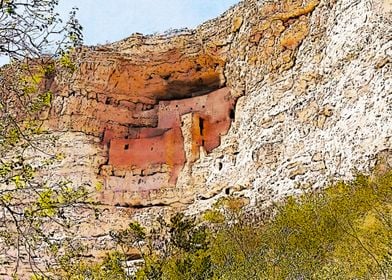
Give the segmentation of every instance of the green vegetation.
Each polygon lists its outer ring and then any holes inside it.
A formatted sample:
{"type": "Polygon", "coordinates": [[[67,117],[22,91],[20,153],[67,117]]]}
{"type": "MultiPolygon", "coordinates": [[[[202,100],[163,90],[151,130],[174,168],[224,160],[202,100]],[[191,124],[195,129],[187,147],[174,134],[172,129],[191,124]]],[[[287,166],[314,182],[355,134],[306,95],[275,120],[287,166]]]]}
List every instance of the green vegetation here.
{"type": "Polygon", "coordinates": [[[0,56],[9,58],[9,64],[0,67],[0,270],[4,273],[5,267],[8,278],[17,279],[28,277],[25,271],[26,266],[35,274],[34,279],[45,279],[49,277],[46,271],[48,266],[67,255],[66,246],[67,242],[73,246],[74,226],[78,221],[71,215],[81,209],[90,209],[88,185],[77,186],[64,178],[50,178],[49,169],[63,158],[49,147],[55,145],[56,137],[43,133],[42,125],[49,112],[53,98],[52,87],[56,76],[56,81],[67,79],[78,66],[72,62],[73,49],[82,43],[82,29],[76,18],[76,8],[70,12],[68,19],[61,18],[55,10],[58,4],[58,0],[0,0],[0,16],[1,20],[0,37],[0,56]],[[60,232],[62,239],[57,238],[60,232]]]}
{"type": "MultiPolygon", "coordinates": [[[[236,198],[227,198],[220,201],[198,221],[182,214],[175,215],[167,225],[161,218],[158,226],[147,234],[145,229],[136,224],[132,223],[128,229],[115,234],[123,252],[117,255],[119,261],[124,265],[126,246],[139,248],[144,264],[134,276],[126,276],[125,272],[119,279],[206,279],[387,279],[391,279],[392,269],[392,172],[374,177],[359,175],[353,182],[347,183],[340,182],[323,191],[308,193],[296,198],[290,197],[283,203],[274,207],[274,217],[267,222],[256,222],[256,217],[246,212],[244,200],[236,198]]],[[[108,268],[113,261],[113,255],[106,261],[93,267],[108,268]]]]}
{"type": "Polygon", "coordinates": [[[70,250],[68,254],[63,256],[60,259],[59,264],[61,268],[60,270],[55,270],[54,274],[57,278],[71,280],[84,280],[88,279],[101,280],[123,280],[128,279],[124,271],[123,264],[125,260],[123,255],[117,252],[114,252],[105,257],[101,263],[93,264],[87,262],[79,259],[81,258],[77,254],[84,250],[76,251],[72,251],[70,250]]]}

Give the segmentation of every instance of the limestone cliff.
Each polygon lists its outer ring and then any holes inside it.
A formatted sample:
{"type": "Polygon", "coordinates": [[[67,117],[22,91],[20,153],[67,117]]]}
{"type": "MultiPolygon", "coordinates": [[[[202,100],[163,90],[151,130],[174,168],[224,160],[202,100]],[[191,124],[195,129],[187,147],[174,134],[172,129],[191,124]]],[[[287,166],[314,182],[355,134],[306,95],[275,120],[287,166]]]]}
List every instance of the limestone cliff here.
{"type": "Polygon", "coordinates": [[[388,0],[246,0],[235,6],[218,18],[205,23],[194,30],[184,30],[161,35],[146,36],[138,34],[109,45],[83,48],[77,56],[80,68],[70,81],[57,81],[55,97],[44,126],[59,139],[53,149],[64,152],[64,160],[46,176],[66,176],[76,184],[102,182],[104,186],[97,199],[106,211],[100,219],[81,226],[84,237],[92,241],[95,250],[110,249],[109,228],[120,228],[133,218],[148,224],[156,213],[180,208],[191,213],[197,213],[208,207],[219,197],[230,194],[249,198],[250,206],[259,209],[286,195],[298,193],[304,186],[323,187],[331,178],[350,179],[358,171],[367,173],[374,165],[378,153],[392,148],[392,63],[392,2],[388,0]]]}
{"type": "MultiPolygon", "coordinates": [[[[387,122],[390,114],[390,1],[293,1],[244,1],[216,19],[202,25],[197,29],[156,36],[134,35],[120,42],[95,48],[84,48],[79,55],[80,69],[73,78],[73,82],[60,85],[47,122],[47,127],[54,131],[64,131],[71,139],[74,132],[96,138],[91,147],[99,157],[92,157],[88,164],[92,174],[84,179],[89,180],[96,176],[105,182],[105,189],[100,196],[108,205],[169,205],[175,202],[194,203],[196,197],[205,199],[230,190],[240,190],[253,198],[253,204],[261,197],[276,197],[295,190],[298,184],[321,186],[331,177],[350,178],[354,170],[366,171],[370,168],[377,152],[390,147],[389,137],[391,132],[387,122]],[[235,111],[233,106],[239,97],[235,111]]],[[[81,157],[84,150],[78,149],[81,157]]]]}

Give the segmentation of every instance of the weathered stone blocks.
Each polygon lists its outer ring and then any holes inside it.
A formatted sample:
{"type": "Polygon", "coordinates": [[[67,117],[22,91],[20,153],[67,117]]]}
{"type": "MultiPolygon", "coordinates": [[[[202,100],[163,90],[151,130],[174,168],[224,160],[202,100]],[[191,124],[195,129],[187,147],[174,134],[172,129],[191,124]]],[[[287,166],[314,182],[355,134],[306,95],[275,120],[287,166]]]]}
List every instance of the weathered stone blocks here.
{"type": "Polygon", "coordinates": [[[174,186],[178,175],[186,161],[194,162],[199,156],[199,147],[203,147],[209,153],[220,144],[220,136],[226,134],[230,126],[232,120],[230,115],[234,108],[234,102],[227,87],[211,93],[186,99],[167,101],[160,101],[157,107],[158,123],[156,128],[142,128],[130,129],[128,134],[121,138],[117,137],[109,138],[114,134],[110,131],[110,136],[104,135],[104,142],[108,145],[109,151],[109,164],[116,170],[131,170],[140,168],[144,173],[148,172],[150,165],[166,165],[171,169],[169,183],[174,186]],[[192,158],[185,158],[184,141],[181,130],[181,116],[189,113],[193,114],[191,129],[192,140],[192,158]]]}

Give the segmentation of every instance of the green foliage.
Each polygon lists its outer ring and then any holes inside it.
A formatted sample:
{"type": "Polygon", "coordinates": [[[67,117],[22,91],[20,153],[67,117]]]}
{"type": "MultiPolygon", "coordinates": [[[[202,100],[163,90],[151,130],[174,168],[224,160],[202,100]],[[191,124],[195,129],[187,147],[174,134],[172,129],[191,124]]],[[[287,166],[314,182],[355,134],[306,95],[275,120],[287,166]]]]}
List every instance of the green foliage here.
{"type": "Polygon", "coordinates": [[[145,230],[140,224],[135,222],[131,222],[128,227],[124,230],[118,231],[114,231],[110,232],[111,237],[120,245],[132,246],[136,246],[145,239],[145,230]]]}
{"type": "Polygon", "coordinates": [[[207,210],[203,215],[203,219],[209,223],[214,224],[221,224],[225,222],[225,218],[223,214],[219,211],[215,209],[211,209],[213,210],[207,210]]]}
{"type": "MultiPolygon", "coordinates": [[[[72,228],[76,223],[69,214],[70,209],[77,211],[79,204],[83,204],[84,209],[88,208],[87,200],[88,196],[87,186],[74,187],[70,181],[46,182],[37,176],[39,171],[50,166],[50,164],[34,162],[34,166],[25,162],[24,157],[16,157],[7,161],[3,159],[0,163],[0,205],[2,209],[2,218],[0,222],[0,232],[1,252],[0,263],[17,258],[17,263],[29,261],[29,266],[35,271],[40,271],[35,262],[31,261],[31,257],[25,260],[20,256],[28,256],[37,250],[45,254],[45,259],[49,259],[53,262],[57,258],[61,258],[65,251],[63,241],[57,241],[53,236],[59,231],[69,239],[73,236],[72,228]]],[[[38,272],[33,276],[37,279],[44,279],[43,274],[38,272]]],[[[18,277],[18,268],[16,264],[14,277],[18,277]]]]}
{"type": "MultiPolygon", "coordinates": [[[[98,192],[101,192],[103,190],[104,186],[104,185],[101,181],[97,181],[99,182],[96,182],[95,186],[95,190],[98,192]]],[[[59,156],[61,156],[60,154],[59,156]]]]}
{"type": "Polygon", "coordinates": [[[60,261],[60,269],[55,270],[53,271],[56,276],[61,279],[74,280],[84,280],[88,279],[101,280],[106,280],[111,279],[122,280],[131,279],[127,275],[124,269],[125,257],[123,254],[116,251],[109,254],[101,261],[97,263],[92,263],[85,260],[81,260],[77,254],[81,251],[74,253],[76,252],[70,250],[68,254],[64,255],[60,261]]]}
{"type": "MultiPolygon", "coordinates": [[[[46,280],[45,277],[38,274],[33,274],[31,278],[31,280],[46,280]]],[[[16,279],[18,279],[17,277],[16,279]]]]}
{"type": "Polygon", "coordinates": [[[58,81],[67,79],[77,68],[70,55],[76,47],[82,44],[82,28],[76,18],[76,9],[71,10],[67,21],[63,21],[59,14],[54,11],[59,1],[41,0],[13,0],[11,1],[0,1],[0,16],[2,25],[0,29],[0,56],[10,57],[10,63],[0,68],[0,156],[3,156],[3,152],[22,142],[23,145],[31,145],[33,141],[32,135],[40,131],[41,123],[36,121],[47,114],[54,94],[49,90],[55,75],[58,81]]]}
{"type": "Polygon", "coordinates": [[[170,240],[173,245],[177,248],[182,250],[186,252],[193,252],[206,249],[208,245],[206,227],[197,227],[195,223],[195,219],[190,217],[185,217],[184,213],[178,213],[170,219],[169,230],[170,235],[171,239],[170,240]]]}
{"type": "Polygon", "coordinates": [[[145,279],[151,280],[156,279],[193,279],[198,280],[210,278],[213,274],[212,269],[211,257],[207,251],[208,245],[208,233],[206,227],[197,225],[194,218],[190,217],[186,217],[183,213],[178,213],[172,217],[167,225],[163,220],[159,223],[162,228],[153,230],[153,232],[158,233],[166,232],[166,236],[149,234],[147,242],[150,246],[148,252],[142,254],[145,264],[136,274],[136,279],[140,280],[145,279]],[[157,248],[152,248],[154,243],[162,244],[157,248]],[[167,253],[162,254],[163,250],[167,253]]]}
{"type": "Polygon", "coordinates": [[[159,280],[163,279],[163,274],[164,260],[159,258],[155,255],[153,254],[149,254],[151,255],[144,256],[144,262],[143,267],[139,270],[137,271],[136,276],[136,280],[159,280]]]}
{"type": "Polygon", "coordinates": [[[41,128],[42,122],[39,117],[49,110],[53,96],[53,93],[45,88],[45,84],[47,80],[46,73],[49,73],[53,67],[53,63],[48,63],[41,65],[28,66],[27,64],[15,64],[11,67],[0,69],[0,79],[2,83],[0,87],[1,94],[0,99],[0,155],[2,155],[12,147],[17,145],[34,146],[34,136],[41,133],[41,128]]]}
{"type": "Polygon", "coordinates": [[[137,242],[142,241],[146,238],[145,229],[138,223],[133,222],[129,224],[129,232],[134,236],[134,240],[137,242]]]}
{"type": "Polygon", "coordinates": [[[162,278],[165,279],[186,279],[199,280],[210,279],[213,275],[211,256],[206,252],[201,250],[194,253],[187,253],[181,254],[175,257],[170,258],[167,263],[164,264],[162,278]]]}
{"type": "Polygon", "coordinates": [[[82,42],[81,28],[75,16],[74,8],[65,22],[55,10],[58,0],[2,0],[0,4],[1,27],[0,32],[0,56],[9,57],[9,64],[0,67],[0,207],[1,212],[0,227],[0,264],[8,263],[10,267],[14,266],[12,278],[17,279],[21,276],[25,279],[27,275],[19,275],[19,271],[27,266],[35,273],[33,279],[47,279],[42,270],[46,270],[44,264],[53,264],[54,256],[60,258],[65,252],[61,243],[55,237],[60,231],[63,238],[73,236],[72,226],[77,222],[72,215],[82,207],[84,211],[89,208],[87,186],[75,186],[62,179],[45,178],[46,172],[50,165],[62,159],[56,155],[52,155],[41,143],[53,142],[54,138],[43,133],[42,124],[49,111],[53,97],[52,88],[55,75],[58,81],[68,78],[76,68],[76,64],[72,64],[70,56],[64,66],[60,55],[68,53],[82,42]],[[32,153],[42,155],[47,160],[30,159],[32,153]],[[44,255],[39,255],[40,267],[35,263],[37,252],[44,255]]]}
{"type": "Polygon", "coordinates": [[[53,95],[51,91],[45,91],[37,96],[33,101],[31,104],[31,112],[39,112],[43,110],[45,108],[50,106],[53,95]]]}
{"type": "Polygon", "coordinates": [[[71,72],[74,72],[77,68],[76,64],[75,63],[72,58],[71,51],[72,53],[72,50],[68,50],[68,51],[62,53],[62,54],[59,59],[59,62],[60,66],[66,69],[71,72]]]}
{"type": "Polygon", "coordinates": [[[208,228],[205,221],[201,225],[194,219],[180,213],[173,216],[168,224],[160,221],[160,228],[153,230],[141,238],[149,249],[143,251],[144,266],[136,273],[136,279],[226,279],[230,280],[241,279],[389,279],[392,269],[392,172],[374,177],[359,175],[353,182],[347,183],[340,182],[325,190],[308,193],[296,198],[290,197],[282,204],[275,206],[275,216],[267,222],[255,223],[244,209],[244,200],[232,198],[221,199],[213,208],[204,214],[203,219],[209,223],[208,228]],[[161,242],[161,246],[154,249],[152,244],[161,242]],[[158,238],[153,232],[166,233],[158,238]]]}
{"type": "Polygon", "coordinates": [[[214,234],[211,249],[211,255],[216,266],[216,277],[220,279],[241,279],[251,276],[260,279],[387,279],[391,272],[390,255],[392,251],[391,205],[392,193],[392,173],[375,178],[360,176],[352,183],[339,183],[321,192],[305,194],[296,199],[290,197],[284,205],[278,206],[275,218],[265,225],[255,226],[251,224],[227,226],[223,227],[214,234]]]}

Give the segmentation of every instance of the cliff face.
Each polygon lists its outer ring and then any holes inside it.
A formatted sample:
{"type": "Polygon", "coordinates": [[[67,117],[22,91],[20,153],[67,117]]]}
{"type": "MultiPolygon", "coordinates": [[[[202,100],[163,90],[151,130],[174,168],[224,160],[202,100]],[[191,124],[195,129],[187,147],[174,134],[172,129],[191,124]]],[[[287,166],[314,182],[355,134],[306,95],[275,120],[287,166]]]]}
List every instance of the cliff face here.
{"type": "Polygon", "coordinates": [[[57,91],[44,125],[59,139],[54,149],[65,154],[64,160],[46,176],[66,176],[76,184],[102,182],[103,190],[97,193],[97,199],[107,211],[94,223],[86,223],[83,231],[98,251],[109,248],[109,229],[126,225],[130,219],[138,219],[147,224],[158,213],[180,208],[194,214],[207,208],[219,197],[229,194],[247,197],[251,207],[258,209],[286,195],[297,193],[305,186],[322,187],[332,178],[350,179],[356,171],[367,172],[374,166],[378,153],[392,148],[392,73],[391,69],[392,33],[391,0],[276,0],[266,1],[246,0],[232,8],[220,17],[191,30],[156,36],[135,35],[114,44],[82,49],[78,57],[80,68],[70,81],[58,81],[57,91]]]}
{"type": "MultiPolygon", "coordinates": [[[[73,82],[60,85],[46,124],[47,129],[55,131],[79,132],[96,137],[96,149],[103,158],[91,165],[98,179],[104,182],[104,191],[98,196],[101,201],[110,205],[134,206],[159,204],[169,205],[175,202],[192,203],[198,192],[211,196],[224,189],[227,184],[225,180],[217,181],[212,192],[204,192],[209,187],[204,178],[194,179],[205,176],[217,165],[219,173],[226,173],[222,163],[214,163],[200,172],[197,166],[208,158],[216,160],[215,150],[222,142],[236,116],[234,106],[238,97],[247,95],[249,84],[253,80],[261,81],[267,73],[279,75],[293,66],[298,48],[310,31],[310,16],[320,1],[309,1],[303,5],[301,1],[272,2],[263,4],[249,1],[237,6],[218,19],[207,23],[192,31],[186,31],[160,36],[148,36],[136,35],[114,44],[96,48],[84,48],[79,56],[80,69],[73,78],[73,82]],[[246,76],[248,71],[253,77],[249,82],[246,76]]],[[[226,155],[241,156],[235,149],[226,155]]],[[[231,147],[239,137],[231,137],[231,147]]]]}

